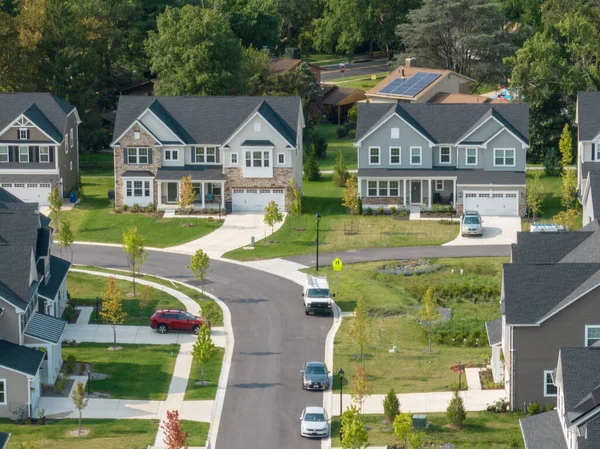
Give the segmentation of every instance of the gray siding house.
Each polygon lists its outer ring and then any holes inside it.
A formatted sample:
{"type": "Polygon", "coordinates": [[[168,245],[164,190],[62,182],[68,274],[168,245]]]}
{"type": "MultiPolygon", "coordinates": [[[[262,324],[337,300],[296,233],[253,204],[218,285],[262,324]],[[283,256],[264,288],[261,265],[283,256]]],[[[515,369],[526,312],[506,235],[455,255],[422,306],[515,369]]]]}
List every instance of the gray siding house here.
{"type": "Polygon", "coordinates": [[[66,323],[61,317],[67,302],[66,278],[71,263],[51,255],[52,241],[52,230],[49,226],[51,220],[39,213],[38,204],[23,202],[0,187],[0,258],[3,262],[0,266],[0,417],[12,417],[15,412],[22,410],[27,416],[35,416],[35,409],[41,393],[41,383],[54,384],[62,364],[61,344],[66,323]]]}
{"type": "Polygon", "coordinates": [[[77,188],[79,167],[78,126],[80,122],[77,109],[65,101],[48,93],[0,93],[0,186],[24,201],[35,202],[41,205],[47,205],[50,192],[55,185],[59,187],[63,197],[67,197],[69,193],[77,188]]]}
{"type": "MultiPolygon", "coordinates": [[[[504,360],[497,351],[493,353],[492,367],[495,378],[504,378],[507,396],[513,409],[523,409],[533,402],[556,405],[557,391],[551,379],[560,347],[590,347],[600,340],[600,237],[600,223],[596,220],[577,232],[553,234],[518,233],[517,243],[512,245],[511,262],[503,267],[501,309],[502,313],[500,342],[504,360]]],[[[498,333],[494,331],[495,323],[487,323],[491,346],[498,345],[498,333]]]]}
{"type": "Polygon", "coordinates": [[[523,216],[525,212],[525,161],[528,144],[528,106],[523,104],[403,104],[365,103],[359,104],[355,145],[358,150],[358,171],[359,191],[364,207],[416,207],[430,210],[434,204],[454,204],[459,214],[467,210],[477,210],[483,215],[523,216]]]}
{"type": "Polygon", "coordinates": [[[160,210],[176,209],[181,187],[181,178],[191,176],[197,198],[193,207],[200,210],[220,208],[235,212],[262,212],[269,201],[274,201],[284,209],[287,199],[286,193],[292,179],[297,187],[302,188],[302,167],[304,118],[299,97],[160,97],[122,96],[119,102],[114,132],[115,182],[116,207],[153,204],[160,210]]]}

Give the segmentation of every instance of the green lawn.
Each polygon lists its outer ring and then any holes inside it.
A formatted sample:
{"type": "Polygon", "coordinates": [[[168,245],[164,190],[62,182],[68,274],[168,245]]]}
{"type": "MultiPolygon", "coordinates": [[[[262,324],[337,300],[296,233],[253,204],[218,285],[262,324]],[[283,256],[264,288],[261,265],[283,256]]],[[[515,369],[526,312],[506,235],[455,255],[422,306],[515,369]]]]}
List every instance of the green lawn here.
{"type": "Polygon", "coordinates": [[[114,157],[113,153],[102,153],[98,152],[80,151],[80,158],[79,162],[81,175],[90,176],[114,176],[114,157]]]}
{"type": "Polygon", "coordinates": [[[184,431],[189,433],[188,440],[188,446],[205,447],[207,439],[209,430],[209,423],[200,422],[184,420],[181,420],[182,427],[184,431]]]}
{"type": "Polygon", "coordinates": [[[142,236],[146,246],[162,248],[181,244],[201,237],[220,227],[221,223],[198,219],[193,227],[183,227],[184,221],[180,219],[173,219],[163,220],[161,214],[125,213],[116,213],[111,209],[107,196],[108,190],[114,189],[114,183],[112,178],[81,176],[84,189],[84,200],[71,211],[64,211],[60,213],[60,220],[71,222],[75,235],[75,241],[89,241],[107,243],[122,243],[122,233],[127,227],[135,225],[142,236]]]}
{"type": "MultiPolygon", "coordinates": [[[[446,427],[447,421],[444,413],[427,413],[427,419],[430,425],[425,431],[425,448],[439,449],[442,443],[452,443],[456,448],[465,449],[507,449],[514,440],[518,442],[519,448],[523,448],[523,441],[518,420],[524,416],[518,413],[512,414],[508,413],[502,414],[487,412],[468,412],[465,428],[459,432],[446,427]]],[[[391,445],[397,442],[394,434],[390,430],[392,425],[384,423],[385,415],[363,415],[363,421],[368,430],[370,446],[376,446],[391,445]]],[[[339,417],[333,417],[332,422],[332,447],[339,447],[339,417]]]]}
{"type": "MultiPolygon", "coordinates": [[[[75,355],[77,361],[91,363],[93,372],[108,374],[109,379],[92,381],[92,391],[108,393],[110,398],[152,400],[162,400],[166,398],[179,348],[179,345],[137,345],[119,344],[124,349],[117,351],[110,351],[106,349],[111,345],[104,343],[82,343],[75,347],[64,346],[62,352],[65,359],[71,354],[75,355]]],[[[117,326],[117,336],[119,331],[117,326]]]]}
{"type": "MultiPolygon", "coordinates": [[[[155,288],[153,300],[146,304],[140,304],[139,294],[144,286],[137,284],[136,289],[137,296],[130,296],[133,291],[133,283],[128,281],[120,280],[116,280],[117,285],[121,291],[123,302],[123,309],[127,315],[123,324],[130,325],[144,326],[149,325],[151,315],[158,309],[172,308],[179,309],[184,307],[175,297],[155,288]]],[[[96,302],[96,298],[101,298],[101,294],[106,288],[108,278],[104,277],[74,272],[68,273],[68,290],[71,298],[71,302],[76,306],[95,306],[96,302]]]]}
{"type": "MultiPolygon", "coordinates": [[[[201,306],[202,316],[210,320],[212,326],[223,326],[223,313],[218,304],[195,289],[188,287],[177,281],[171,281],[157,277],[148,275],[142,275],[137,278],[154,282],[180,291],[195,300],[201,306]]],[[[77,268],[94,271],[117,274],[118,275],[131,275],[127,271],[110,269],[92,266],[84,266],[78,265],[77,268]]],[[[178,307],[181,307],[181,303],[178,302],[178,307]]]]}
{"type": "Polygon", "coordinates": [[[326,158],[318,161],[321,170],[334,170],[335,162],[338,153],[342,152],[345,161],[348,169],[357,169],[357,149],[353,145],[354,139],[348,137],[338,138],[336,134],[338,125],[328,124],[321,124],[319,127],[319,131],[323,137],[327,140],[328,145],[326,154],[326,158]]]}
{"type": "Polygon", "coordinates": [[[297,218],[288,217],[280,230],[268,237],[269,241],[273,240],[278,243],[267,243],[263,240],[257,242],[254,250],[239,249],[226,253],[224,257],[236,260],[255,260],[311,253],[315,252],[316,227],[314,218],[316,213],[321,214],[319,240],[320,251],[326,252],[374,247],[440,245],[456,238],[460,229],[455,225],[445,225],[435,221],[417,221],[399,220],[389,216],[349,216],[341,204],[342,188],[335,187],[330,176],[323,176],[320,182],[304,182],[303,214],[300,220],[300,226],[306,230],[296,232],[292,228],[297,227],[297,218]],[[358,232],[354,235],[346,235],[345,229],[350,232],[351,227],[358,232]]]}
{"type": "MultiPolygon", "coordinates": [[[[363,297],[371,316],[370,330],[370,343],[366,349],[366,368],[375,393],[385,393],[392,387],[399,393],[446,391],[458,380],[457,375],[449,370],[450,366],[458,362],[481,364],[490,354],[483,322],[500,317],[499,295],[480,296],[492,285],[499,294],[502,263],[508,262],[507,258],[474,258],[470,259],[431,259],[430,263],[443,266],[439,271],[419,275],[405,276],[377,273],[377,270],[390,262],[377,262],[345,265],[339,276],[339,284],[335,300],[343,311],[353,311],[358,297],[363,297]],[[464,323],[475,328],[479,333],[473,347],[466,346],[461,342],[454,345],[433,343],[434,354],[426,353],[428,341],[424,327],[417,322],[421,295],[429,287],[433,288],[441,305],[451,309],[452,317],[448,323],[457,329],[464,323]],[[388,352],[393,346],[397,346],[397,353],[388,352]],[[462,268],[465,274],[458,274],[462,268]]],[[[344,381],[353,375],[357,350],[350,337],[349,330],[352,318],[345,318],[335,338],[334,362],[333,373],[342,368],[349,374],[344,381]]],[[[335,275],[328,266],[318,272],[328,277],[331,288],[335,291],[335,275]]],[[[335,389],[339,389],[339,379],[335,378],[333,385],[335,389]]],[[[314,268],[306,271],[314,275],[314,268]]]]}
{"type": "Polygon", "coordinates": [[[224,349],[221,348],[217,348],[217,354],[208,362],[204,365],[204,378],[205,382],[211,382],[207,385],[195,385],[196,382],[200,382],[202,380],[201,373],[201,364],[195,360],[193,362],[187,387],[184,400],[194,400],[215,399],[222,363],[224,353],[224,349]]]}
{"type": "Polygon", "coordinates": [[[364,91],[368,91],[369,90],[382,80],[388,76],[387,71],[382,73],[376,74],[376,79],[372,80],[370,77],[366,78],[364,76],[348,77],[344,77],[343,83],[341,78],[337,78],[332,80],[328,80],[327,82],[336,84],[340,87],[360,89],[364,91]]]}
{"type": "Polygon", "coordinates": [[[29,443],[36,449],[125,449],[144,449],[153,444],[159,424],[158,420],[126,419],[117,420],[107,419],[86,419],[84,410],[83,428],[91,430],[90,435],[83,437],[71,437],[68,432],[78,429],[78,420],[74,419],[49,420],[45,426],[29,426],[13,424],[7,419],[0,419],[0,430],[12,434],[7,449],[19,449],[21,443],[29,443]]]}

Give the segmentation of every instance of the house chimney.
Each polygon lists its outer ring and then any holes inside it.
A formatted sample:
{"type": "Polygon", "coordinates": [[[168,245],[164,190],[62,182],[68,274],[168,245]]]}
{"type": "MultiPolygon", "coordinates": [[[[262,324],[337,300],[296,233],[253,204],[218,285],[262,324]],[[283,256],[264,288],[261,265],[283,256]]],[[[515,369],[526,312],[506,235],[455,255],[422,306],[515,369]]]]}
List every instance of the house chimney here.
{"type": "Polygon", "coordinates": [[[417,67],[417,58],[415,57],[409,57],[405,59],[405,67],[417,67]]]}
{"type": "Polygon", "coordinates": [[[404,78],[405,76],[404,66],[403,68],[402,66],[401,71],[401,77],[404,78]]]}

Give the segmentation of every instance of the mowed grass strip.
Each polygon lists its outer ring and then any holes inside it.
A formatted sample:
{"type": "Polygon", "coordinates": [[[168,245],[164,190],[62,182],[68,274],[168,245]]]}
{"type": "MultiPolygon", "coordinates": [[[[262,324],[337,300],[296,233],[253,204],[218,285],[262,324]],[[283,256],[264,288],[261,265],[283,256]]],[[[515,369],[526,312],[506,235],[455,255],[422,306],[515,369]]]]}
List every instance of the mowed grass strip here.
{"type": "MultiPolygon", "coordinates": [[[[433,447],[438,449],[442,443],[452,443],[456,448],[465,449],[507,449],[515,439],[523,446],[523,441],[519,421],[524,415],[517,413],[468,412],[464,430],[457,431],[446,426],[448,422],[444,413],[427,413],[427,421],[431,424],[425,431],[425,447],[433,447]]],[[[385,415],[362,415],[363,421],[368,430],[370,446],[380,446],[391,445],[398,442],[391,429],[391,424],[384,422],[385,415]]],[[[332,448],[341,446],[339,438],[339,417],[332,417],[332,448]]]]}
{"type": "Polygon", "coordinates": [[[78,419],[48,420],[46,425],[25,426],[11,423],[8,419],[0,419],[0,429],[11,434],[7,449],[19,449],[21,444],[32,444],[34,448],[45,449],[141,449],[153,444],[159,424],[159,420],[125,419],[120,420],[104,419],[86,419],[84,410],[83,428],[91,430],[90,434],[83,437],[70,437],[69,432],[78,429],[78,419]]]}
{"type": "Polygon", "coordinates": [[[315,251],[316,231],[315,214],[320,213],[319,249],[323,252],[327,252],[365,248],[393,246],[411,246],[440,245],[454,239],[458,234],[460,228],[456,225],[448,225],[435,221],[418,221],[400,220],[390,216],[350,216],[342,205],[341,200],[343,189],[335,186],[331,180],[331,176],[323,176],[322,180],[315,182],[304,182],[303,214],[299,221],[294,217],[288,216],[284,224],[272,237],[268,236],[267,241],[273,240],[277,243],[268,243],[264,240],[257,242],[254,250],[239,249],[226,253],[224,257],[243,261],[265,259],[311,253],[315,251]],[[304,231],[294,231],[298,227],[304,228],[304,231]],[[355,235],[347,235],[353,230],[355,235]]]}
{"type": "Polygon", "coordinates": [[[213,231],[222,225],[216,221],[211,222],[204,219],[192,219],[193,227],[182,227],[188,221],[184,219],[162,219],[162,213],[152,214],[123,212],[117,213],[111,208],[107,196],[108,190],[114,190],[114,182],[113,178],[86,176],[81,176],[84,189],[84,200],[70,211],[62,211],[59,215],[59,221],[69,221],[74,231],[76,241],[110,243],[121,244],[123,231],[128,227],[135,225],[143,238],[146,246],[162,248],[181,244],[201,237],[213,231]]]}
{"type": "MultiPolygon", "coordinates": [[[[104,343],[82,343],[77,346],[64,346],[62,350],[64,359],[73,354],[78,362],[92,363],[92,371],[109,375],[109,379],[92,381],[92,391],[106,393],[112,398],[125,399],[162,400],[166,398],[179,348],[177,344],[165,345],[140,345],[118,344],[124,349],[116,351],[109,351],[108,347],[112,344],[104,343]]],[[[119,331],[117,326],[117,337],[119,331]]]]}
{"type": "MultiPolygon", "coordinates": [[[[136,296],[131,296],[133,292],[133,283],[131,282],[117,279],[116,282],[122,294],[123,309],[126,314],[124,325],[150,326],[150,318],[155,310],[168,308],[181,309],[186,308],[174,297],[158,289],[154,289],[153,299],[146,303],[139,299],[140,294],[144,286],[140,284],[136,284],[136,296]]],[[[96,303],[96,298],[100,298],[107,285],[107,277],[75,272],[68,273],[68,288],[71,299],[69,300],[76,306],[90,306],[95,307],[96,303]]],[[[95,318],[94,312],[91,319],[95,318]]]]}
{"type": "Polygon", "coordinates": [[[335,124],[320,124],[318,130],[328,143],[325,159],[319,159],[318,162],[321,170],[334,170],[336,158],[339,152],[343,154],[348,170],[357,168],[357,148],[353,146],[354,139],[349,137],[338,138],[336,133],[338,126],[335,124]]]}
{"type": "Polygon", "coordinates": [[[224,352],[223,348],[217,348],[215,356],[208,362],[204,366],[204,381],[209,383],[205,385],[195,384],[202,381],[201,370],[201,363],[195,360],[193,360],[184,400],[214,400],[216,395],[222,364],[224,352]]]}
{"type": "Polygon", "coordinates": [[[208,436],[209,428],[210,427],[209,423],[193,421],[185,420],[181,420],[182,427],[184,432],[188,432],[189,436],[187,441],[189,446],[196,447],[204,447],[206,444],[208,436]]]}
{"type": "MultiPolygon", "coordinates": [[[[179,291],[195,300],[201,307],[203,317],[208,318],[212,326],[223,327],[223,312],[217,303],[197,290],[186,286],[177,281],[173,282],[169,280],[149,275],[142,275],[137,278],[156,283],[179,291]]],[[[100,267],[76,265],[76,268],[86,270],[115,274],[116,275],[129,276],[132,274],[124,270],[112,269],[100,267]]],[[[192,281],[191,284],[196,284],[200,285],[199,281],[192,281]]],[[[180,302],[178,308],[183,308],[180,302]]]]}

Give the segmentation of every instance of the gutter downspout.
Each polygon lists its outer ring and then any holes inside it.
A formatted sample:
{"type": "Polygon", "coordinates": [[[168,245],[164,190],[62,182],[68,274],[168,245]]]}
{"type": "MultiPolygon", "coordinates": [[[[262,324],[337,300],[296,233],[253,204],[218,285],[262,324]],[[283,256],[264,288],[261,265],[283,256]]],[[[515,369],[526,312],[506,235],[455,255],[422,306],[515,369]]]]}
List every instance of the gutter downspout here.
{"type": "Polygon", "coordinates": [[[514,377],[515,369],[515,359],[514,352],[515,354],[514,345],[514,328],[512,325],[510,328],[510,346],[511,368],[511,376],[510,381],[511,399],[510,397],[511,405],[511,410],[514,410],[515,398],[515,381],[514,377]]]}

